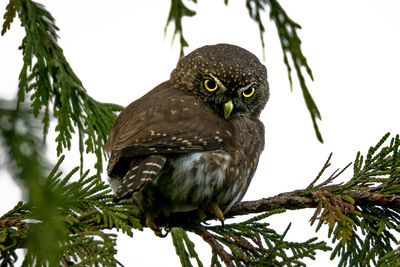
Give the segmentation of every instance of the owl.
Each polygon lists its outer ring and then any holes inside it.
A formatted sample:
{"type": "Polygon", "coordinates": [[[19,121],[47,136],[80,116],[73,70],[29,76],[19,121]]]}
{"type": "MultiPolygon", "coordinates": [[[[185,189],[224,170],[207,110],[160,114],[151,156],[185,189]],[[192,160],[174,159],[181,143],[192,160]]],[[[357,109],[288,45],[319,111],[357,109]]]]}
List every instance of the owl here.
{"type": "Polygon", "coordinates": [[[266,68],[255,55],[240,47],[228,44],[218,44],[199,48],[179,60],[169,79],[126,107],[117,118],[112,128],[105,148],[111,152],[107,169],[111,186],[115,193],[114,201],[130,200],[143,217],[147,226],[156,231],[160,230],[159,221],[168,222],[169,217],[176,213],[198,212],[200,218],[208,212],[213,213],[219,220],[223,221],[224,214],[236,203],[242,199],[256,170],[260,155],[264,147],[264,127],[259,117],[269,97],[269,88],[266,68]]]}

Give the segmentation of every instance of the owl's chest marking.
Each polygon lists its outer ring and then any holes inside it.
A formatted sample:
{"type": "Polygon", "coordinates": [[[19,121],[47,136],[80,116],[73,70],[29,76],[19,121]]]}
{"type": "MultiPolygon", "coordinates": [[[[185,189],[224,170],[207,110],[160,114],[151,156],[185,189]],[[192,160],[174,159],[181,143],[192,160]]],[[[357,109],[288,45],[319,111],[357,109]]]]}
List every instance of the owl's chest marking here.
{"type": "Polygon", "coordinates": [[[170,211],[174,212],[183,212],[193,210],[216,201],[217,201],[218,192],[223,191],[222,188],[225,184],[226,180],[226,175],[232,157],[225,151],[220,150],[216,151],[202,152],[196,152],[181,156],[173,160],[169,160],[174,169],[169,182],[166,192],[170,192],[168,197],[171,201],[170,211]]]}

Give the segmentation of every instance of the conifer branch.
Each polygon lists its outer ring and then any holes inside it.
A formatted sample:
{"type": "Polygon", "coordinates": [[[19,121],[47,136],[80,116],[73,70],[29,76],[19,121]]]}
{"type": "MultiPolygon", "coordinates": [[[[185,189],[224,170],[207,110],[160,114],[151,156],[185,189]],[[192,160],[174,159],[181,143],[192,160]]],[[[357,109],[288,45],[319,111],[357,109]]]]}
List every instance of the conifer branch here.
{"type": "Polygon", "coordinates": [[[287,68],[291,90],[293,88],[292,73],[292,65],[296,72],[299,83],[302,90],[305,103],[311,117],[316,136],[320,142],[324,142],[317,123],[317,119],[322,119],[318,108],[308,89],[303,71],[304,68],[312,81],[313,77],[312,71],[308,64],[307,60],[301,49],[301,41],[296,31],[302,27],[290,18],[277,0],[247,0],[246,5],[250,16],[257,24],[259,28],[261,43],[264,51],[265,47],[263,35],[265,30],[262,20],[261,12],[265,11],[265,6],[269,4],[270,10],[269,18],[275,23],[277,30],[283,53],[283,61],[287,68]]]}
{"type": "Polygon", "coordinates": [[[234,266],[231,260],[231,258],[230,254],[225,251],[221,244],[219,244],[216,240],[213,235],[208,232],[205,227],[201,226],[197,226],[192,229],[194,233],[195,233],[203,238],[203,240],[209,244],[213,251],[213,252],[217,254],[219,258],[223,261],[226,266],[234,266]]]}
{"type": "Polygon", "coordinates": [[[313,259],[317,250],[321,250],[326,251],[331,249],[323,242],[315,242],[317,238],[312,238],[304,242],[297,243],[286,241],[285,237],[290,227],[290,223],[285,231],[281,234],[276,233],[273,229],[269,228],[267,223],[259,222],[272,215],[284,212],[284,208],[270,212],[267,212],[240,223],[234,223],[221,226],[196,226],[190,229],[204,239],[209,244],[213,251],[212,266],[219,266],[219,258],[227,266],[251,266],[255,265],[262,266],[276,266],[305,265],[301,260],[308,257],[313,259]]]}
{"type": "Polygon", "coordinates": [[[10,0],[7,6],[6,7],[6,12],[3,17],[4,19],[3,25],[2,28],[1,35],[3,35],[5,34],[7,30],[9,30],[12,23],[16,15],[16,11],[15,6],[13,0],[10,0]]]}
{"type": "Polygon", "coordinates": [[[112,201],[113,196],[110,192],[109,186],[104,183],[99,176],[88,176],[88,170],[75,183],[70,180],[79,168],[75,168],[61,179],[62,173],[58,170],[64,157],[61,157],[58,162],[45,180],[42,188],[45,192],[44,197],[52,202],[47,206],[50,210],[46,211],[33,200],[25,204],[20,202],[12,210],[0,217],[0,266],[12,266],[16,259],[16,249],[26,248],[27,252],[23,264],[27,266],[55,266],[77,264],[84,266],[114,266],[119,262],[115,259],[116,251],[116,234],[104,232],[105,229],[116,229],[132,237],[132,229],[143,229],[136,216],[137,212],[133,210],[131,203],[123,203],[115,205],[112,201]]]}
{"type": "Polygon", "coordinates": [[[123,107],[113,104],[99,103],[88,95],[81,82],[70,66],[57,42],[58,38],[57,31],[59,30],[52,15],[42,5],[30,0],[12,0],[15,6],[26,35],[20,48],[22,50],[24,63],[19,78],[18,103],[23,102],[28,95],[32,101],[33,113],[36,118],[42,109],[44,115],[42,119],[43,127],[43,140],[47,136],[50,120],[50,110],[53,109],[53,115],[58,121],[55,129],[58,134],[56,138],[58,157],[65,149],[70,149],[72,137],[76,127],[80,144],[81,166],[83,162],[83,153],[95,153],[97,157],[96,168],[99,174],[102,170],[102,160],[105,153],[103,149],[110,129],[116,117],[116,112],[121,111],[123,107]]]}
{"type": "MultiPolygon", "coordinates": [[[[295,210],[307,208],[316,208],[318,204],[319,196],[317,192],[312,193],[308,196],[300,196],[306,190],[297,190],[290,192],[282,193],[276,196],[253,201],[247,201],[241,202],[232,207],[232,209],[225,214],[225,218],[230,218],[243,215],[255,213],[259,213],[274,210],[279,208],[283,208],[291,210],[295,210]]],[[[354,200],[354,205],[363,206],[378,206],[388,208],[400,209],[400,195],[384,194],[369,191],[369,190],[354,192],[345,195],[354,200]]],[[[333,186],[328,186],[327,189],[333,188],[333,186]]],[[[340,185],[334,185],[335,187],[340,185]]],[[[320,189],[324,190],[325,188],[320,189]]]]}
{"type": "MultiPolygon", "coordinates": [[[[174,40],[176,35],[178,34],[180,38],[180,57],[184,57],[184,48],[189,46],[187,45],[189,45],[185,38],[184,39],[182,24],[182,19],[185,17],[192,17],[196,15],[196,12],[188,8],[183,2],[183,0],[171,0],[171,5],[169,13],[166,24],[164,28],[164,34],[166,34],[167,29],[170,23],[174,22],[174,30],[173,34],[172,43],[174,40]]],[[[198,1],[196,0],[190,0],[195,3],[198,1]]]]}
{"type": "Polygon", "coordinates": [[[200,259],[195,250],[195,245],[189,238],[187,234],[183,229],[179,228],[173,228],[171,231],[171,235],[173,243],[175,247],[176,253],[180,258],[182,266],[186,267],[187,266],[192,266],[191,261],[190,263],[190,258],[194,258],[196,260],[197,264],[199,267],[203,267],[203,265],[200,259]]]}

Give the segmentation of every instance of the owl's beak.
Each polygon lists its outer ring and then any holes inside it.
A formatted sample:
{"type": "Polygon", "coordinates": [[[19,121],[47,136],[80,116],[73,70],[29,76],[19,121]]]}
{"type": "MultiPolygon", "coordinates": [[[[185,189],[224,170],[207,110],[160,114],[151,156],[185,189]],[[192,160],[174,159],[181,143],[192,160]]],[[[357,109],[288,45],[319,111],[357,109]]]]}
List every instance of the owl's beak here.
{"type": "Polygon", "coordinates": [[[224,103],[223,110],[224,108],[224,116],[226,120],[229,116],[230,116],[231,112],[232,111],[234,106],[231,100],[227,101],[229,102],[224,103]]]}

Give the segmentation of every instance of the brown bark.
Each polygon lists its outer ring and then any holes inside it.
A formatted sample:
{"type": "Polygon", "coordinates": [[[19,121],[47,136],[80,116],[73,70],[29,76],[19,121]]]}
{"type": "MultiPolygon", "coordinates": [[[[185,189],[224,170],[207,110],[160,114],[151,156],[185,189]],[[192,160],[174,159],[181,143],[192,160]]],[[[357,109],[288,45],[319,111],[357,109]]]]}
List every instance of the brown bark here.
{"type": "MultiPolygon", "coordinates": [[[[254,213],[258,213],[272,210],[282,208],[293,210],[308,208],[314,208],[318,205],[317,198],[317,193],[312,193],[308,196],[298,196],[305,190],[297,190],[290,192],[282,193],[276,196],[253,201],[246,201],[239,203],[232,207],[225,215],[226,218],[230,218],[236,216],[254,213]]],[[[376,193],[369,190],[360,190],[360,191],[343,194],[350,197],[355,201],[354,206],[378,206],[396,209],[400,209],[400,196],[398,195],[376,193]]]]}

